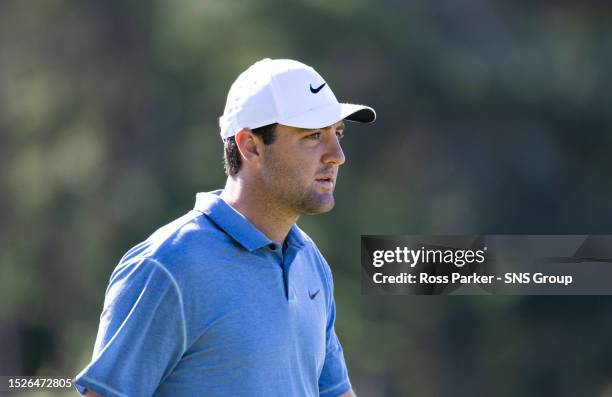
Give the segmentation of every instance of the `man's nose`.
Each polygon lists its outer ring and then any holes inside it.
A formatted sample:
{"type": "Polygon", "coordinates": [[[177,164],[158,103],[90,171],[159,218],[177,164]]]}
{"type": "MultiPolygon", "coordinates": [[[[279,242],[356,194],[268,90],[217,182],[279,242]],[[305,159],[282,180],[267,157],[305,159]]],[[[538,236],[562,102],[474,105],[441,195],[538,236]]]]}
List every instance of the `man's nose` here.
{"type": "Polygon", "coordinates": [[[345,156],[343,152],[342,148],[340,144],[339,137],[334,133],[332,137],[328,141],[328,142],[323,160],[324,163],[329,164],[338,165],[342,165],[345,161],[345,156]]]}

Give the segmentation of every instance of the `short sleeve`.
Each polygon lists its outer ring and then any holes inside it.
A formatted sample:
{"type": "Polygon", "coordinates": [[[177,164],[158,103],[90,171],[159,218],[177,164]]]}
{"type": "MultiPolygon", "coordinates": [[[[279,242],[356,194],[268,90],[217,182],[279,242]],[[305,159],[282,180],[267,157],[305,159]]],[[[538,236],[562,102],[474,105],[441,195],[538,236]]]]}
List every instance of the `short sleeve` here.
{"type": "Polygon", "coordinates": [[[162,264],[152,259],[144,259],[119,267],[113,274],[107,290],[94,350],[92,361],[75,379],[75,387],[82,395],[87,388],[106,397],[133,396],[151,396],[162,381],[178,363],[185,350],[186,336],[183,304],[181,292],[174,278],[162,264]]]}
{"type": "Polygon", "coordinates": [[[336,314],[335,303],[333,295],[333,282],[331,278],[331,270],[327,275],[327,279],[330,291],[327,305],[328,307],[328,315],[326,329],[326,353],[325,360],[321,374],[319,378],[319,396],[326,397],[338,396],[346,392],[351,389],[351,384],[349,379],[341,345],[335,331],[334,326],[336,314]]]}

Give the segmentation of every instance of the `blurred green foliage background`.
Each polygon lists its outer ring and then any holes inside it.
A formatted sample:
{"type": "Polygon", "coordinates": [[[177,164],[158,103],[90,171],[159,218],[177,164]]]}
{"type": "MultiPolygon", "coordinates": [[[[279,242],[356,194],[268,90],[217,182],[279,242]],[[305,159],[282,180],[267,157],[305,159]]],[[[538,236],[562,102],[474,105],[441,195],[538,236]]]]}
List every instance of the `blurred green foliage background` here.
{"type": "Polygon", "coordinates": [[[330,214],[300,219],[300,225],[315,239],[334,270],[338,311],[337,327],[356,392],[362,396],[612,396],[612,299],[605,297],[380,297],[360,296],[360,234],[459,234],[480,233],[569,234],[612,233],[612,130],[612,4],[604,1],[484,1],[252,0],[232,1],[45,1],[0,1],[0,375],[36,375],[75,376],[90,360],[105,289],[111,272],[122,254],[160,226],[190,210],[197,192],[220,188],[225,182],[217,118],[221,115],[229,86],[242,70],[263,57],[298,59],[313,66],[327,79],[339,99],[371,104],[380,117],[374,126],[350,125],[343,144],[348,163],[340,170],[336,208],[330,214]]]}

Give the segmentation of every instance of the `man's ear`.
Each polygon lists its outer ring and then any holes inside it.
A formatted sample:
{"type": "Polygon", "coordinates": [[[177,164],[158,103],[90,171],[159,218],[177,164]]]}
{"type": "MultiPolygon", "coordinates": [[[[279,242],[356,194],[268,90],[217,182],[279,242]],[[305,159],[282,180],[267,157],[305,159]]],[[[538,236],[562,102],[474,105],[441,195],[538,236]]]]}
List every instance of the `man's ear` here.
{"type": "Polygon", "coordinates": [[[246,128],[241,130],[235,135],[235,139],[237,146],[244,161],[248,163],[258,162],[260,158],[261,145],[263,145],[263,142],[260,137],[256,135],[249,129],[246,128]]]}

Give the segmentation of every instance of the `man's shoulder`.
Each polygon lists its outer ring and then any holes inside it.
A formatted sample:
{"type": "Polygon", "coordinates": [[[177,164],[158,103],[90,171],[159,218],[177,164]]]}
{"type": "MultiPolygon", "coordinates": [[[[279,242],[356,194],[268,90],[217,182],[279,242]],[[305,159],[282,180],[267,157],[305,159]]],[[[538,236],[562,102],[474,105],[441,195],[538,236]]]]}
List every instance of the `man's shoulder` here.
{"type": "Polygon", "coordinates": [[[151,234],[147,239],[128,250],[121,259],[117,268],[142,261],[149,261],[157,263],[173,274],[188,271],[194,264],[199,263],[213,252],[217,246],[227,244],[227,236],[205,215],[197,211],[192,211],[161,227],[151,234]]]}

